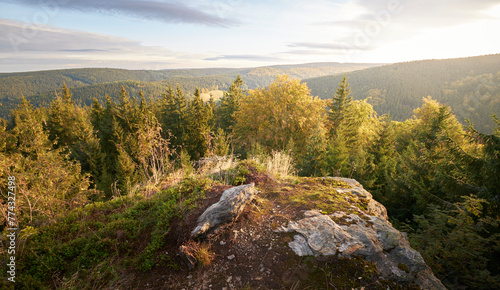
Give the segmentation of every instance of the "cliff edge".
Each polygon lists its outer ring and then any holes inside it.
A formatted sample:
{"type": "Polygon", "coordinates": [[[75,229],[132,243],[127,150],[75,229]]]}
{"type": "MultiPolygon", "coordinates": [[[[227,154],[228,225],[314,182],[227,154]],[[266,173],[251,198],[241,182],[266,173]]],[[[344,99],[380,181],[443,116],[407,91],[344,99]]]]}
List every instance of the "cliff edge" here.
{"type": "Polygon", "coordinates": [[[388,220],[386,209],[379,203],[354,179],[328,177],[324,178],[294,178],[280,183],[267,180],[226,189],[220,188],[216,198],[212,197],[213,203],[208,204],[186,217],[184,239],[179,240],[178,255],[183,265],[183,269],[171,273],[165,282],[178,289],[302,289],[306,287],[327,289],[331,287],[368,289],[445,289],[442,283],[436,278],[419,253],[412,249],[405,235],[394,228],[388,220]],[[205,256],[199,253],[206,250],[205,256]]]}

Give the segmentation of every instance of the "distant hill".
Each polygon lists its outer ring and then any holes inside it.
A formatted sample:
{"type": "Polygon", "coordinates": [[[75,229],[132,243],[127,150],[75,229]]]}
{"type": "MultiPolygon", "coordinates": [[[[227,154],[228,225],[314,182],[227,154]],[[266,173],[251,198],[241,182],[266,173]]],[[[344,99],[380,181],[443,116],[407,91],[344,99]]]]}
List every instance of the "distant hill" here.
{"type": "Polygon", "coordinates": [[[238,74],[245,80],[245,88],[251,89],[266,86],[274,80],[276,75],[287,74],[295,78],[301,79],[347,72],[382,65],[380,64],[352,64],[330,63],[312,63],[310,64],[286,65],[251,68],[174,69],[170,70],[132,70],[101,68],[93,68],[58,70],[17,73],[0,73],[0,117],[7,118],[11,110],[18,105],[21,96],[25,96],[34,106],[47,106],[54,98],[55,92],[60,90],[64,81],[71,90],[77,103],[89,105],[94,98],[103,101],[106,94],[115,97],[123,84],[131,96],[137,96],[141,89],[146,96],[153,99],[162,96],[169,84],[174,87],[178,84],[187,94],[192,94],[196,87],[203,89],[212,90],[224,89],[228,87],[238,74]]]}
{"type": "MultiPolygon", "coordinates": [[[[390,114],[392,119],[401,121],[410,118],[414,109],[422,106],[422,98],[430,96],[440,102],[452,107],[458,119],[462,122],[467,118],[471,120],[477,129],[483,132],[491,133],[494,126],[490,116],[495,113],[500,117],[500,54],[454,59],[414,61],[381,66],[347,73],[348,78],[354,99],[361,99],[370,98],[370,102],[379,114],[390,114]]],[[[303,80],[311,90],[312,94],[324,99],[330,98],[334,95],[336,87],[344,74],[335,75],[313,78],[303,80]]]]}
{"type": "Polygon", "coordinates": [[[388,65],[376,64],[311,63],[295,65],[280,65],[252,68],[219,68],[197,69],[147,70],[132,70],[101,68],[91,68],[0,74],[0,117],[8,118],[10,111],[17,106],[22,94],[35,106],[48,106],[54,98],[55,92],[61,89],[63,82],[71,89],[75,102],[89,106],[94,98],[103,101],[106,94],[115,98],[123,85],[133,98],[138,96],[139,91],[143,91],[146,97],[153,99],[160,97],[170,83],[173,87],[178,85],[190,96],[197,87],[206,91],[218,91],[226,89],[238,74],[245,82],[244,88],[251,89],[267,86],[275,79],[276,75],[287,74],[293,78],[301,79],[308,84],[312,94],[324,99],[331,98],[342,76],[347,73],[352,90],[352,94],[355,99],[370,98],[370,102],[379,114],[389,114],[395,120],[404,120],[411,117],[413,110],[422,104],[422,97],[431,96],[435,99],[452,107],[459,120],[463,122],[466,118],[470,119],[478,130],[488,133],[492,132],[493,124],[490,117],[493,112],[500,116],[500,54],[465,58],[407,62],[388,65]]]}

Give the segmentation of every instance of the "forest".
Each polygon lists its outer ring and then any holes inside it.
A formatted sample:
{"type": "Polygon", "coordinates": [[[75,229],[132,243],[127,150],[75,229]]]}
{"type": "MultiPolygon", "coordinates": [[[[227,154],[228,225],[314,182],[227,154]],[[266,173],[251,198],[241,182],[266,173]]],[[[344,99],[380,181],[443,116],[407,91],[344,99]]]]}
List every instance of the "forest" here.
{"type": "Polygon", "coordinates": [[[171,69],[167,70],[133,70],[102,68],[89,68],[41,71],[17,73],[0,73],[0,117],[8,118],[11,110],[19,104],[23,95],[35,107],[48,106],[54,98],[54,92],[60,89],[64,82],[72,91],[75,104],[90,105],[95,97],[104,104],[104,95],[108,94],[116,101],[121,85],[136,97],[141,89],[151,99],[158,99],[169,85],[175,86],[179,85],[183,91],[188,92],[190,99],[196,87],[208,89],[227,89],[237,75],[244,76],[246,88],[255,88],[269,85],[276,75],[286,74],[301,79],[340,73],[377,66],[381,64],[310,63],[299,65],[290,65],[248,68],[171,69]]]}
{"type": "Polygon", "coordinates": [[[311,95],[324,99],[330,99],[335,92],[336,85],[341,81],[344,73],[348,75],[353,91],[353,99],[358,100],[366,99],[379,115],[390,115],[394,121],[403,121],[411,118],[415,109],[421,106],[421,98],[431,96],[437,101],[452,108],[453,113],[461,124],[466,125],[466,119],[470,120],[480,133],[492,134],[496,124],[492,120],[491,115],[500,111],[500,54],[456,59],[428,60],[389,64],[315,63],[237,69],[225,68],[158,70],[133,70],[92,68],[0,74],[0,118],[9,118],[10,112],[18,106],[23,95],[35,108],[48,107],[54,98],[54,92],[60,89],[64,82],[73,92],[73,101],[78,105],[90,106],[95,98],[104,105],[106,93],[116,102],[121,86],[125,88],[133,98],[139,99],[139,91],[143,91],[146,97],[152,100],[158,100],[169,86],[178,86],[186,93],[188,101],[194,98],[193,93],[197,87],[210,91],[219,89],[226,91],[238,74],[245,80],[244,89],[255,89],[268,86],[273,82],[276,75],[286,74],[293,78],[301,79],[311,90],[311,95]]]}
{"type": "MultiPolygon", "coordinates": [[[[402,121],[412,117],[413,111],[421,105],[420,101],[422,97],[432,96],[435,100],[452,108],[454,114],[461,123],[466,125],[466,119],[470,120],[478,131],[484,133],[492,133],[495,127],[495,123],[491,121],[491,114],[500,112],[500,54],[454,59],[416,61],[400,63],[351,72],[347,75],[352,85],[354,98],[359,100],[366,99],[374,108],[377,113],[390,115],[393,120],[402,121]]],[[[303,80],[311,90],[312,95],[328,100],[335,91],[335,85],[342,79],[342,75],[331,75],[303,80]]]]}
{"type": "MultiPolygon", "coordinates": [[[[388,93],[377,105],[375,96],[360,98],[358,82],[351,82],[351,73],[340,78],[328,98],[315,98],[307,84],[286,75],[277,76],[267,87],[248,90],[243,77],[234,77],[221,99],[204,102],[198,87],[189,93],[181,86],[165,85],[159,98],[153,98],[150,91],[132,90],[126,85],[108,87],[111,91],[97,91],[91,104],[74,100],[73,91],[64,83],[47,106],[35,108],[24,96],[8,118],[0,120],[0,175],[2,244],[7,242],[8,176],[15,176],[17,183],[17,217],[22,241],[59,218],[70,220],[82,213],[81,207],[100,207],[111,201],[119,207],[120,198],[137,194],[142,191],[156,191],[163,180],[182,169],[183,190],[197,182],[187,177],[211,160],[244,160],[257,155],[262,159],[279,154],[286,156],[297,176],[342,176],[356,179],[386,207],[393,225],[408,234],[412,246],[420,252],[437,277],[449,288],[491,289],[500,288],[500,219],[498,207],[500,200],[500,121],[497,116],[479,110],[476,95],[466,95],[461,116],[472,118],[474,112],[488,115],[492,133],[480,132],[472,122],[462,125],[453,109],[431,97],[421,98],[418,107],[404,120],[405,114],[377,114],[375,107],[390,103],[388,93]]],[[[480,83],[489,94],[482,102],[493,102],[498,96],[498,75],[492,74],[466,77],[448,85],[448,98],[480,83]]],[[[36,263],[32,252],[25,250],[20,254],[28,261],[21,265],[24,281],[36,281],[50,267],[61,267],[60,258],[48,259],[44,265],[36,263]]],[[[163,232],[157,227],[141,259],[142,267],[149,270],[155,263],[151,257],[159,247],[163,232]]],[[[152,206],[144,203],[143,208],[126,214],[116,221],[118,226],[129,227],[141,211],[152,211],[152,206]]],[[[73,248],[84,249],[83,240],[74,240],[68,248],[60,249],[62,257],[76,257],[73,248]]],[[[49,240],[34,243],[49,256],[53,250],[43,244],[54,242],[49,240]]],[[[229,169],[226,176],[238,184],[237,169],[229,169]]],[[[157,208],[158,215],[169,213],[166,208],[157,208]]],[[[77,263],[93,263],[93,258],[82,260],[77,263]]],[[[170,196],[182,195],[180,189],[170,196]]],[[[403,107],[405,99],[399,93],[403,107]]],[[[88,249],[89,254],[100,249],[88,249]]]]}

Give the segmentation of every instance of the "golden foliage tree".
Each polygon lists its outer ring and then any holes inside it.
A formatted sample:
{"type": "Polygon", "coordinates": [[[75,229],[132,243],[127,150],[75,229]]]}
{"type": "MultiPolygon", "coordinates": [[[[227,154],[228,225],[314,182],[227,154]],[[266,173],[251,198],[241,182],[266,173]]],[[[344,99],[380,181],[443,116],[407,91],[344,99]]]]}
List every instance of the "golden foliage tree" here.
{"type": "Polygon", "coordinates": [[[306,84],[301,84],[299,80],[294,80],[283,74],[283,76],[277,76],[276,80],[266,88],[250,90],[248,95],[242,98],[239,111],[235,115],[236,121],[235,132],[235,136],[239,145],[248,150],[253,143],[259,143],[270,151],[273,149],[286,149],[291,141],[299,151],[303,146],[303,140],[307,140],[318,127],[322,126],[325,113],[325,106],[324,101],[310,95],[310,91],[306,84]]]}

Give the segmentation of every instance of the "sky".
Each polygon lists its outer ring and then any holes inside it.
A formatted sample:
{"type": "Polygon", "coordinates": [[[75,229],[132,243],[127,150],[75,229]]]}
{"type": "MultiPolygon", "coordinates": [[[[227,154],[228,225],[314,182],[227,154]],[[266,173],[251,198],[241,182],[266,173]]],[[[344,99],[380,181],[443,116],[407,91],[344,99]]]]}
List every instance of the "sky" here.
{"type": "Polygon", "coordinates": [[[371,63],[391,63],[414,60],[451,58],[500,53],[500,0],[262,0],[182,0],[0,0],[0,72],[13,72],[90,67],[103,67],[133,69],[157,69],[232,67],[252,67],[282,64],[295,64],[312,62],[371,63]]]}

